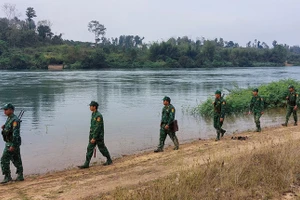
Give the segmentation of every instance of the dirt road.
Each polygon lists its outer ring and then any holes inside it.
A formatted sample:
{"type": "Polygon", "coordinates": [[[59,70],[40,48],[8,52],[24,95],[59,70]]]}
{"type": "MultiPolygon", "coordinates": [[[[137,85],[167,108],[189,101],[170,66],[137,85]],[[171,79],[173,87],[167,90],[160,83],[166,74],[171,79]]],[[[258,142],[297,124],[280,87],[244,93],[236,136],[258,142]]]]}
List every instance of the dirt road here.
{"type": "Polygon", "coordinates": [[[291,126],[286,128],[281,127],[265,129],[262,133],[247,132],[234,135],[235,136],[245,136],[249,137],[246,141],[232,140],[230,135],[225,137],[217,143],[213,140],[200,140],[181,145],[180,151],[173,151],[172,147],[168,148],[162,153],[158,153],[148,152],[135,155],[126,156],[115,160],[113,165],[107,167],[98,165],[84,170],[74,169],[42,175],[34,176],[28,176],[24,182],[12,183],[6,185],[0,186],[0,199],[72,199],[91,199],[96,197],[103,193],[108,193],[118,187],[138,186],[139,184],[143,183],[167,176],[179,170],[185,169],[203,164],[209,160],[213,161],[228,156],[236,157],[268,146],[284,143],[290,140],[300,140],[300,128],[291,126]]]}

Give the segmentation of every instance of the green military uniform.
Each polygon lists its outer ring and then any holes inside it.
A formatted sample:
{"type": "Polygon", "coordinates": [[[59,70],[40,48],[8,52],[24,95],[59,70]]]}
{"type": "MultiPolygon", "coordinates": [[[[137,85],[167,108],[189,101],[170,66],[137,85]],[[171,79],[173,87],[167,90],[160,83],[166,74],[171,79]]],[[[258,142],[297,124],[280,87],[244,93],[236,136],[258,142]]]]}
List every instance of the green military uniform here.
{"type": "MultiPolygon", "coordinates": [[[[20,121],[16,115],[12,114],[7,118],[5,125],[3,127],[3,138],[6,142],[4,150],[1,159],[1,167],[3,175],[5,175],[4,181],[1,183],[5,183],[8,182],[12,180],[11,175],[10,166],[10,162],[11,160],[13,164],[17,169],[16,173],[18,174],[16,181],[22,181],[24,180],[23,175],[23,168],[21,156],[20,151],[21,142],[20,131],[20,121]],[[13,151],[9,151],[10,147],[13,147],[14,149],[13,151]]],[[[14,110],[14,106],[11,104],[6,104],[2,109],[7,110],[5,109],[10,109],[14,110]]]]}
{"type": "MultiPolygon", "coordinates": [[[[293,109],[296,108],[294,107],[299,105],[299,101],[298,92],[297,94],[294,90],[293,92],[289,92],[288,96],[286,97],[287,101],[287,107],[286,120],[284,124],[281,125],[286,126],[287,126],[289,119],[291,115],[292,114],[293,114],[294,120],[294,125],[297,125],[297,120],[298,122],[297,115],[297,109],[293,109]]],[[[294,86],[289,86],[289,89],[292,88],[294,89],[294,86]]]]}
{"type": "MultiPolygon", "coordinates": [[[[253,95],[253,96],[250,103],[250,112],[252,112],[254,116],[254,120],[256,125],[257,130],[255,131],[259,132],[261,131],[260,120],[260,118],[262,114],[264,107],[264,102],[263,98],[258,95],[256,96],[253,95]]],[[[252,91],[254,92],[258,92],[258,89],[256,88],[252,91]]]]}
{"type": "MultiPolygon", "coordinates": [[[[175,119],[175,107],[171,104],[167,105],[169,106],[164,106],[162,110],[162,115],[160,129],[160,135],[159,144],[157,150],[155,150],[155,152],[159,152],[163,151],[164,146],[167,135],[169,135],[175,146],[174,150],[178,150],[179,148],[179,144],[178,139],[175,132],[173,132],[170,128],[175,119]],[[167,125],[169,126],[169,129],[165,129],[166,124],[167,125]]],[[[165,101],[166,100],[170,102],[170,98],[169,97],[165,97],[163,100],[165,101]]]]}
{"type": "MultiPolygon", "coordinates": [[[[214,114],[213,118],[214,122],[214,128],[216,129],[217,135],[216,140],[220,140],[220,136],[222,136],[223,137],[225,132],[226,132],[223,128],[222,130],[223,121],[221,122],[220,120],[222,117],[224,121],[224,119],[226,110],[226,101],[221,97],[219,98],[215,98],[215,101],[213,102],[214,110],[214,114]]],[[[220,94],[221,96],[221,91],[217,90],[215,93],[216,94],[220,94]]]]}
{"type": "MultiPolygon", "coordinates": [[[[104,123],[102,114],[98,111],[96,111],[92,113],[91,120],[90,129],[89,142],[87,147],[86,160],[84,164],[84,165],[78,167],[81,168],[88,168],[90,163],[90,161],[93,155],[94,148],[97,146],[102,155],[107,158],[106,164],[105,162],[104,165],[108,165],[112,164],[112,161],[108,150],[104,142],[104,123]],[[93,139],[97,141],[95,143],[91,143],[92,138],[93,139]]],[[[92,101],[90,105],[91,106],[98,106],[97,102],[92,101]]]]}

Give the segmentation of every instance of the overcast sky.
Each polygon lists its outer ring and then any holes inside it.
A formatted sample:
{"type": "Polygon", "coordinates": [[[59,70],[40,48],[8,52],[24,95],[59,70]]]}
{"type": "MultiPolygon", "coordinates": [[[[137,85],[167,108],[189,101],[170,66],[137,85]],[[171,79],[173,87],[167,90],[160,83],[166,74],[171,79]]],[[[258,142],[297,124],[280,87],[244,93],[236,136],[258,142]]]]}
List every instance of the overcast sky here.
{"type": "MultiPolygon", "coordinates": [[[[183,1],[175,0],[25,0],[0,0],[2,6],[5,3],[16,4],[17,8],[22,14],[21,18],[25,18],[25,11],[27,7],[34,7],[38,16],[35,21],[47,19],[53,23],[52,30],[55,34],[63,33],[63,38],[66,39],[84,41],[94,41],[93,34],[89,33],[87,29],[88,22],[92,20],[97,20],[107,28],[106,37],[117,37],[124,34],[127,35],[131,34],[145,37],[145,41],[157,41],[166,40],[171,37],[187,36],[192,38],[203,37],[210,39],[218,38],[222,37],[226,41],[232,40],[244,46],[248,41],[256,39],[267,42],[270,46],[273,40],[291,45],[295,44],[300,45],[300,0],[187,0],[183,1]]],[[[0,16],[5,17],[1,9],[0,16]]]]}

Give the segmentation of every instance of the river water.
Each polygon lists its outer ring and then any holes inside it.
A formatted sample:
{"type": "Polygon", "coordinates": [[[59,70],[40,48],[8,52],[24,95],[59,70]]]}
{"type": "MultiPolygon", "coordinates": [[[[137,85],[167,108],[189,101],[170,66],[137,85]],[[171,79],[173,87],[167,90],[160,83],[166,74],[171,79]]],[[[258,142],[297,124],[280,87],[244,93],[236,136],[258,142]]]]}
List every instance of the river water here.
{"type": "MultiPolygon", "coordinates": [[[[256,86],[285,78],[299,79],[300,67],[266,67],[264,68],[222,68],[191,70],[113,70],[95,71],[31,72],[27,71],[23,72],[0,71],[0,105],[10,102],[15,105],[17,115],[22,108],[26,111],[23,117],[21,134],[23,143],[21,147],[23,163],[26,174],[37,174],[76,166],[84,162],[89,130],[89,125],[91,113],[88,106],[91,100],[97,100],[100,105],[99,110],[103,114],[105,125],[105,142],[110,152],[113,157],[134,153],[141,150],[153,149],[157,146],[159,137],[159,128],[162,106],[162,98],[166,95],[170,96],[173,104],[176,108],[176,117],[179,123],[180,129],[177,134],[180,142],[201,138],[216,137],[211,120],[191,116],[184,111],[186,107],[195,105],[213,96],[216,89],[226,90],[233,88],[237,85],[242,88],[256,86]]],[[[252,117],[245,116],[244,118],[227,118],[224,125],[229,134],[255,128],[252,117]]],[[[262,119],[262,126],[269,126],[281,123],[284,117],[284,112],[275,112],[264,115],[262,119]]],[[[98,151],[97,158],[93,158],[92,162],[105,161],[98,151]]],[[[0,116],[0,124],[4,124],[6,118],[2,112],[0,116]]],[[[4,148],[4,142],[0,141],[0,149],[4,148]]],[[[171,144],[169,137],[166,144],[171,144]]]]}

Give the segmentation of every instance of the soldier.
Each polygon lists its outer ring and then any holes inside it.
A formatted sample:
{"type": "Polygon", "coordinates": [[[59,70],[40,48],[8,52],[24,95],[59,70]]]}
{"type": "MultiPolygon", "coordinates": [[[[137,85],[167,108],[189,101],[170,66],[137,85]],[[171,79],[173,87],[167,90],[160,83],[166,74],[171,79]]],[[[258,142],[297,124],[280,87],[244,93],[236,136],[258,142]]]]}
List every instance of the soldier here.
{"type": "Polygon", "coordinates": [[[21,138],[20,135],[20,121],[18,117],[14,114],[15,107],[11,104],[10,103],[1,108],[4,110],[4,114],[8,117],[6,121],[5,125],[2,126],[2,133],[4,141],[6,142],[4,150],[1,159],[1,167],[3,175],[5,176],[3,182],[2,180],[1,184],[9,183],[8,182],[12,181],[10,166],[10,162],[11,160],[14,166],[15,166],[17,170],[16,172],[18,175],[15,181],[24,181],[22,161],[20,153],[21,138]]]}
{"type": "Polygon", "coordinates": [[[287,88],[289,89],[289,93],[287,97],[286,96],[287,104],[287,110],[286,119],[285,123],[282,124],[282,126],[287,126],[288,124],[289,119],[292,113],[293,113],[294,121],[294,126],[297,126],[297,106],[299,103],[298,93],[295,92],[295,89],[293,85],[291,85],[287,88]]]}
{"type": "Polygon", "coordinates": [[[175,108],[171,103],[170,105],[171,99],[167,96],[163,98],[163,102],[164,106],[162,110],[162,115],[160,127],[160,138],[158,148],[153,152],[163,152],[164,144],[167,136],[168,134],[174,144],[175,145],[174,150],[178,150],[179,148],[179,144],[178,139],[175,133],[170,127],[174,123],[175,117],[175,108]]]}
{"type": "Polygon", "coordinates": [[[264,102],[263,98],[261,98],[258,94],[258,89],[256,88],[254,89],[253,90],[253,96],[250,103],[249,114],[249,115],[253,113],[254,117],[254,120],[256,124],[256,132],[261,132],[260,119],[264,112],[263,113],[264,106],[264,102]]]}
{"type": "Polygon", "coordinates": [[[89,104],[92,113],[90,129],[89,142],[87,148],[86,159],[84,164],[80,166],[77,167],[81,169],[89,168],[90,161],[92,157],[94,149],[97,145],[99,150],[102,154],[104,156],[108,159],[107,160],[103,165],[110,165],[112,164],[112,160],[108,151],[107,147],[105,146],[104,139],[104,124],[103,117],[99,111],[98,112],[98,108],[99,104],[97,102],[93,101],[89,104]]]}
{"type": "Polygon", "coordinates": [[[222,127],[224,120],[226,108],[226,102],[221,95],[221,91],[219,90],[218,89],[215,93],[215,101],[213,102],[214,110],[214,128],[216,129],[217,133],[216,141],[220,140],[220,136],[223,137],[226,131],[227,130],[222,129],[222,127]]]}

